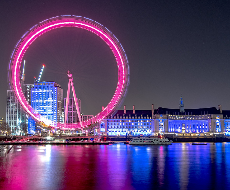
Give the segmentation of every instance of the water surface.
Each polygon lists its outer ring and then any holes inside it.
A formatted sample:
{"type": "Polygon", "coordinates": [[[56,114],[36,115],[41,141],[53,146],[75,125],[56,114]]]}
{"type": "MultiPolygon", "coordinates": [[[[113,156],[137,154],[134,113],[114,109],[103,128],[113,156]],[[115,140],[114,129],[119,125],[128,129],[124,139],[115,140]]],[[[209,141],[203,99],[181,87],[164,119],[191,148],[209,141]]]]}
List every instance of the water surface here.
{"type": "Polygon", "coordinates": [[[118,144],[110,145],[32,145],[15,146],[8,154],[0,154],[0,189],[21,189],[25,190],[42,189],[54,190],[63,189],[85,189],[89,190],[94,189],[106,190],[159,189],[187,189],[189,190],[230,189],[230,143],[218,143],[199,146],[186,143],[174,143],[170,146],[154,145],[146,145],[142,146],[118,144]]]}

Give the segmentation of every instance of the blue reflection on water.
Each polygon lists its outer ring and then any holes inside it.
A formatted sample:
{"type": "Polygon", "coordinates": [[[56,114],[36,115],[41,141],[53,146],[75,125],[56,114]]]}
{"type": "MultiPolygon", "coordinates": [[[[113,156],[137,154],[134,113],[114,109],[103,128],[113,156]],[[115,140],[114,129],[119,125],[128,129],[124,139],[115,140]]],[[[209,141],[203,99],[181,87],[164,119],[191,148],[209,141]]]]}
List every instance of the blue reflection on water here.
{"type": "Polygon", "coordinates": [[[5,157],[0,157],[0,189],[83,189],[118,190],[123,189],[127,190],[136,189],[185,189],[192,190],[225,189],[229,189],[230,185],[230,143],[222,143],[210,144],[203,146],[195,146],[188,143],[175,143],[170,146],[138,146],[118,144],[106,146],[107,145],[95,146],[79,146],[75,145],[61,146],[54,146],[50,145],[44,146],[24,146],[16,147],[5,157]],[[21,149],[21,151],[16,150],[21,149]]]}

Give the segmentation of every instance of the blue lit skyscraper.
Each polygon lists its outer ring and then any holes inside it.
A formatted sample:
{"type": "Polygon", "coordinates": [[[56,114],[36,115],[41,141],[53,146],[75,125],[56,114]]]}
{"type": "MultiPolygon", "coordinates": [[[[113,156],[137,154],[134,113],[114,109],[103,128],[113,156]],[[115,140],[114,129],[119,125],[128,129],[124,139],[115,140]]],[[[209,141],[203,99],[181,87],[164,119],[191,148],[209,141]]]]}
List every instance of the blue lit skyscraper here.
{"type": "MultiPolygon", "coordinates": [[[[50,125],[55,126],[56,126],[57,122],[63,122],[62,113],[62,112],[63,90],[60,85],[54,82],[36,82],[31,90],[31,105],[37,114],[38,113],[47,119],[50,120],[50,125]]],[[[28,127],[28,132],[31,134],[35,133],[35,123],[31,118],[28,127]]]]}

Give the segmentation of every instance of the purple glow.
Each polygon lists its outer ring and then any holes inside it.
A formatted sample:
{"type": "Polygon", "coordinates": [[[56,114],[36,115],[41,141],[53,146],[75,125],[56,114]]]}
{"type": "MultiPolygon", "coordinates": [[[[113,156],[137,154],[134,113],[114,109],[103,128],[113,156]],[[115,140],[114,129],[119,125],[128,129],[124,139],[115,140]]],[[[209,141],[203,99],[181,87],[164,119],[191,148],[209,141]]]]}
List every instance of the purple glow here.
{"type": "MultiPolygon", "coordinates": [[[[26,100],[22,91],[20,83],[20,68],[24,55],[26,51],[29,47],[38,37],[51,30],[63,27],[75,27],[87,30],[97,35],[109,46],[113,53],[117,63],[118,69],[118,80],[116,89],[114,94],[111,100],[105,108],[93,118],[83,122],[77,123],[73,126],[76,128],[89,125],[97,122],[102,120],[108,115],[112,114],[116,109],[119,104],[126,93],[129,82],[129,67],[127,57],[123,48],[115,36],[107,29],[100,24],[90,19],[74,16],[61,16],[59,17],[53,17],[44,21],[33,27],[21,38],[19,42],[16,46],[13,52],[12,63],[11,69],[12,75],[11,83],[15,91],[16,97],[24,109],[31,117],[37,121],[48,125],[49,121],[40,115],[36,113],[26,100]]],[[[65,127],[62,123],[58,123],[57,127],[68,128],[68,123],[65,127]]]]}

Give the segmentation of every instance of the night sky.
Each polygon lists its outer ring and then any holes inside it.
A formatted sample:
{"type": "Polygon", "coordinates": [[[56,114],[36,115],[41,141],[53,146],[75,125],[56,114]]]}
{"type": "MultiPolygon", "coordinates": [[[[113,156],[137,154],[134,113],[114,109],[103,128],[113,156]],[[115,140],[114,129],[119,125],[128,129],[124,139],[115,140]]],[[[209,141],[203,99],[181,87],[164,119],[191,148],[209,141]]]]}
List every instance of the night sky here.
{"type": "MultiPolygon", "coordinates": [[[[125,49],[130,65],[130,84],[124,103],[130,110],[134,104],[137,109],[151,109],[152,102],[156,107],[178,108],[180,96],[183,96],[185,108],[217,107],[220,103],[223,109],[230,109],[230,1],[194,1],[168,1],[160,0],[140,1],[128,0],[105,1],[86,0],[82,1],[74,0],[63,1],[57,0],[41,1],[3,0],[0,3],[0,60],[1,64],[0,77],[0,117],[5,117],[7,82],[7,69],[10,57],[15,45],[22,35],[34,25],[41,21],[54,16],[63,15],[79,15],[93,19],[105,26],[114,33],[125,49]]],[[[68,80],[66,73],[68,69],[73,73],[75,89],[78,98],[82,99],[82,110],[84,114],[95,114],[101,110],[101,106],[106,106],[115,91],[117,79],[117,69],[115,60],[109,48],[100,38],[82,29],[70,28],[64,28],[51,31],[38,38],[32,45],[25,54],[26,64],[25,72],[26,76],[26,83],[33,83],[33,77],[38,75],[43,62],[46,66],[41,81],[54,81],[60,84],[64,90],[65,97],[68,80]]]]}

